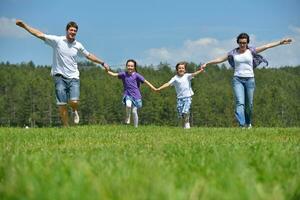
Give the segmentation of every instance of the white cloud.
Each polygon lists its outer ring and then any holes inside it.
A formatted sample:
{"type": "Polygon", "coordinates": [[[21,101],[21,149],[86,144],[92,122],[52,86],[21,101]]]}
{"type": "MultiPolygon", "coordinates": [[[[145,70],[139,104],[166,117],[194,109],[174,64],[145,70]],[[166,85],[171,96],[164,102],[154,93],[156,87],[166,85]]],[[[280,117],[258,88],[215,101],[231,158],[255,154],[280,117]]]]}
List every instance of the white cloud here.
{"type": "Polygon", "coordinates": [[[19,27],[15,25],[15,19],[12,18],[0,17],[0,37],[10,37],[21,38],[28,37],[29,35],[26,31],[19,27]]]}
{"type": "Polygon", "coordinates": [[[289,28],[290,29],[294,32],[300,34],[300,27],[295,27],[297,26],[290,25],[289,28]]]}
{"type": "MultiPolygon", "coordinates": [[[[159,64],[161,62],[165,62],[174,65],[178,62],[184,60],[189,62],[202,63],[218,57],[226,55],[228,51],[229,51],[237,46],[236,43],[235,38],[227,39],[223,40],[219,40],[215,38],[200,38],[196,40],[188,40],[184,41],[181,47],[175,48],[162,47],[158,48],[153,48],[145,51],[142,59],[139,59],[141,64],[148,65],[152,64],[155,65],[159,64]]],[[[261,53],[269,62],[269,67],[291,66],[295,66],[300,64],[300,34],[295,34],[297,35],[292,36],[293,42],[289,45],[280,46],[273,49],[267,50],[261,53]]],[[[250,45],[259,46],[274,41],[257,41],[255,35],[250,35],[251,41],[250,45]]],[[[300,28],[294,26],[293,29],[296,33],[300,32],[300,28]]],[[[227,62],[224,63],[229,66],[227,62]]]]}
{"type": "Polygon", "coordinates": [[[161,62],[165,62],[169,63],[173,65],[180,61],[184,60],[187,61],[191,61],[197,63],[203,62],[216,57],[221,56],[227,53],[227,50],[231,49],[233,46],[232,40],[228,40],[220,41],[214,38],[202,38],[195,40],[188,40],[184,41],[182,47],[176,48],[170,48],[164,47],[158,48],[154,48],[144,51],[144,58],[139,60],[142,64],[152,64],[156,65],[161,62]]]}

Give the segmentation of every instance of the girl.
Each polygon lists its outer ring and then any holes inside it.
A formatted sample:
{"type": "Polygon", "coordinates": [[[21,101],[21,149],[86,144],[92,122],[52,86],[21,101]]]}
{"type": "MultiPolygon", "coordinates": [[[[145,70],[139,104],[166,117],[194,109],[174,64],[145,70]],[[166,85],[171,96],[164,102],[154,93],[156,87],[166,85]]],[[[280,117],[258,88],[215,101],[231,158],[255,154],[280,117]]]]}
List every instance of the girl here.
{"type": "Polygon", "coordinates": [[[174,85],[176,90],[177,96],[177,106],[178,116],[183,119],[184,128],[189,130],[190,126],[189,120],[191,101],[192,103],[192,95],[194,94],[191,87],[191,79],[203,71],[203,69],[201,69],[193,73],[186,73],[187,63],[185,62],[180,62],[176,65],[176,69],[177,75],[173,76],[170,81],[164,84],[157,89],[159,91],[172,85],[174,85]]]}
{"type": "Polygon", "coordinates": [[[200,69],[204,69],[208,65],[221,63],[228,60],[229,64],[234,68],[234,73],[232,81],[232,85],[235,97],[235,116],[238,122],[240,127],[245,128],[245,127],[250,128],[252,127],[252,122],[251,118],[253,109],[253,99],[255,87],[254,70],[252,70],[262,62],[268,63],[263,57],[257,54],[268,49],[273,48],[280,45],[290,44],[292,41],[292,39],[283,39],[279,41],[270,43],[256,48],[248,46],[250,39],[248,33],[242,33],[238,35],[238,36],[236,41],[239,47],[234,49],[227,54],[222,57],[212,60],[202,65],[200,69]]]}
{"type": "Polygon", "coordinates": [[[145,83],[154,91],[158,90],[157,89],[141,75],[137,72],[137,64],[135,60],[131,59],[127,60],[126,65],[127,71],[125,72],[116,73],[107,70],[107,73],[112,76],[117,77],[122,80],[124,88],[123,98],[122,101],[123,103],[126,107],[126,115],[125,122],[126,124],[130,124],[131,111],[132,111],[134,124],[135,127],[138,127],[138,114],[137,110],[142,107],[142,98],[141,93],[139,88],[141,83],[145,83]]]}

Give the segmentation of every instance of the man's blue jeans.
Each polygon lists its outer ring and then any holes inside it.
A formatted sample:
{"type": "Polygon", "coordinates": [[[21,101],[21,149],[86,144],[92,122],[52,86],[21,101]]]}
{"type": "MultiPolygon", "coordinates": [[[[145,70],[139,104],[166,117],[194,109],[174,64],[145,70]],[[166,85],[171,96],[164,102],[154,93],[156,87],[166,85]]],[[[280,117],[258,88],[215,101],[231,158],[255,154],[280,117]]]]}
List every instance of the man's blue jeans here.
{"type": "Polygon", "coordinates": [[[253,110],[253,99],[255,87],[255,81],[254,77],[240,77],[234,76],[232,80],[232,84],[235,97],[235,116],[240,126],[244,126],[252,124],[251,123],[251,118],[253,110]]]}

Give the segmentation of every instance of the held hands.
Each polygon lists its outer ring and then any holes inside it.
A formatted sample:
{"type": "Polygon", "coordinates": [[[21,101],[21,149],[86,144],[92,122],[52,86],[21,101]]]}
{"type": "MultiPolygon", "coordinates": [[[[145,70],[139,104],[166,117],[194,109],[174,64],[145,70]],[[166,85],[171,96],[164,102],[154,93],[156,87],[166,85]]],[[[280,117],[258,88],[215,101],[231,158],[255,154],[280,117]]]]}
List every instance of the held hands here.
{"type": "Polygon", "coordinates": [[[160,86],[159,88],[156,89],[156,92],[160,92],[162,90],[160,86]]]}
{"type": "Polygon", "coordinates": [[[207,64],[205,63],[201,65],[199,71],[204,71],[207,64]]]}
{"type": "Polygon", "coordinates": [[[109,65],[106,63],[102,63],[104,64],[101,64],[104,68],[107,73],[110,69],[109,65]]]}
{"type": "Polygon", "coordinates": [[[152,90],[152,91],[156,92],[160,91],[155,87],[151,88],[152,90]]]}

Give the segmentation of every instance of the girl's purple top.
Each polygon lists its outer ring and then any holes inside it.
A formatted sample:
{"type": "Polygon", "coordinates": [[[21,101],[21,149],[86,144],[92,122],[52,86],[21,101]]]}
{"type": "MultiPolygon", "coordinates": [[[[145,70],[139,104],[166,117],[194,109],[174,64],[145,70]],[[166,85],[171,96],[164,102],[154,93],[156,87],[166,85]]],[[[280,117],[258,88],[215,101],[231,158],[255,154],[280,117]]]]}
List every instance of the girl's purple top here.
{"type": "Polygon", "coordinates": [[[121,72],[118,74],[118,78],[122,80],[124,88],[124,92],[123,94],[131,97],[135,99],[141,99],[142,97],[139,88],[141,83],[144,83],[145,80],[143,76],[136,72],[132,73],[131,75],[126,72],[121,72]]]}

